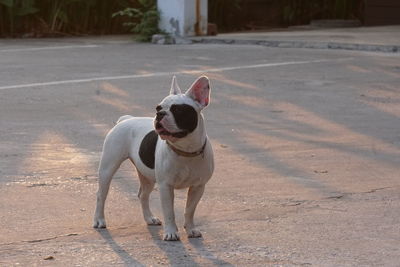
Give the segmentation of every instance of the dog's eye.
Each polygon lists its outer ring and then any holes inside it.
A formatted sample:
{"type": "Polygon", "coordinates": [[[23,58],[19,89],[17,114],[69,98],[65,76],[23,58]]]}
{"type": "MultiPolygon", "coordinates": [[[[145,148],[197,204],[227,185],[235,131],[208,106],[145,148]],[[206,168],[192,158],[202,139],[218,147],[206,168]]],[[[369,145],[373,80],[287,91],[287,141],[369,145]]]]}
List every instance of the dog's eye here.
{"type": "Polygon", "coordinates": [[[157,113],[158,112],[162,110],[162,106],[160,105],[159,104],[156,108],[157,113]]]}

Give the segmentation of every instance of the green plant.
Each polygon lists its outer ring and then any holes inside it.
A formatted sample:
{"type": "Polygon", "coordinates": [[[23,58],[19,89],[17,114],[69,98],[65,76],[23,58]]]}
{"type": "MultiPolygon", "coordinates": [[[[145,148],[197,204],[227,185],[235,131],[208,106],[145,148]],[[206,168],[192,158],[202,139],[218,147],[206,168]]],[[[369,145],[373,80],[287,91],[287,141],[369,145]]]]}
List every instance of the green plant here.
{"type": "Polygon", "coordinates": [[[137,0],[114,0],[110,1],[102,0],[0,0],[0,37],[21,36],[25,34],[29,34],[29,36],[48,36],[70,34],[92,34],[123,33],[128,31],[122,26],[121,19],[115,19],[111,18],[112,13],[127,7],[136,7],[138,4],[137,0]]]}
{"type": "MultiPolygon", "coordinates": [[[[14,34],[16,28],[21,27],[21,18],[25,16],[33,14],[39,11],[35,6],[35,0],[0,0],[0,15],[4,14],[5,19],[4,19],[4,24],[8,25],[8,30],[10,34],[14,34]]],[[[6,28],[3,25],[2,21],[0,21],[2,28],[6,28]]]]}
{"type": "Polygon", "coordinates": [[[151,40],[153,34],[161,33],[160,32],[158,25],[160,18],[160,13],[157,9],[156,4],[154,0],[138,0],[140,7],[138,8],[126,8],[113,14],[112,17],[120,16],[127,17],[132,21],[127,22],[123,23],[123,25],[130,28],[131,32],[139,34],[136,39],[139,41],[147,42],[151,40]]]}
{"type": "Polygon", "coordinates": [[[111,14],[122,7],[126,7],[130,5],[128,0],[109,1],[99,0],[41,0],[41,19],[42,25],[44,25],[47,31],[52,32],[77,33],[85,33],[96,32],[105,33],[111,31],[109,27],[112,27],[111,18],[111,14]]]}

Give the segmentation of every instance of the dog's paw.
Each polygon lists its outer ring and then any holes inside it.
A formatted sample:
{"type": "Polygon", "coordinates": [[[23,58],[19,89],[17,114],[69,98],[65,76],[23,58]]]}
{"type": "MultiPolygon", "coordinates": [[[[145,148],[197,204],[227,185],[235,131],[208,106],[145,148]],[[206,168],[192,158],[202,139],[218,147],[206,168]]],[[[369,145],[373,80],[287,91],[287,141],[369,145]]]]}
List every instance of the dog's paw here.
{"type": "Polygon", "coordinates": [[[166,241],[179,241],[180,239],[179,234],[176,232],[166,232],[164,235],[163,240],[166,241]]]}
{"type": "Polygon", "coordinates": [[[106,228],[106,223],[104,218],[99,218],[101,219],[95,219],[93,224],[93,228],[106,228]]]}
{"type": "Polygon", "coordinates": [[[145,220],[148,226],[149,225],[160,225],[162,224],[161,220],[156,217],[152,216],[145,219],[145,220]]]}
{"type": "Polygon", "coordinates": [[[186,229],[186,230],[188,238],[198,238],[202,237],[202,233],[198,230],[194,228],[192,229],[188,229],[190,230],[186,229]]]}

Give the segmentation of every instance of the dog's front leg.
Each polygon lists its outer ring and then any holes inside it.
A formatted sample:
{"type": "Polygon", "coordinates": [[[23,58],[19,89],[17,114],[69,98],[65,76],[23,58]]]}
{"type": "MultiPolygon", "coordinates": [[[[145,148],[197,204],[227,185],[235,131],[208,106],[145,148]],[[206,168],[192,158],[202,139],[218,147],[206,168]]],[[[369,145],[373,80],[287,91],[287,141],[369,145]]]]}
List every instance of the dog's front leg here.
{"type": "Polygon", "coordinates": [[[163,213],[165,225],[164,226],[164,234],[163,239],[166,241],[175,241],[179,240],[178,228],[177,227],[175,222],[174,207],[174,187],[169,185],[165,183],[159,185],[160,196],[163,213]]]}
{"type": "Polygon", "coordinates": [[[193,186],[189,188],[188,193],[186,206],[185,211],[185,222],[184,227],[186,231],[189,238],[194,238],[201,237],[202,235],[200,231],[195,228],[194,221],[194,216],[195,210],[204,192],[205,186],[206,185],[201,185],[199,186],[193,186]]]}

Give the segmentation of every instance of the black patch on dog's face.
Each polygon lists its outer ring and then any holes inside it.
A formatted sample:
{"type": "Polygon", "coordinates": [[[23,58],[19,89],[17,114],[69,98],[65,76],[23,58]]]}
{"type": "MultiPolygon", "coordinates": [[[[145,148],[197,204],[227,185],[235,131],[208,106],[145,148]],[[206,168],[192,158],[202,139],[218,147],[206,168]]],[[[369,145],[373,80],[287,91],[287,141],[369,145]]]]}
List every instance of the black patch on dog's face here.
{"type": "Polygon", "coordinates": [[[155,151],[158,138],[158,134],[153,130],[152,130],[144,137],[141,143],[139,150],[139,155],[141,160],[148,168],[153,169],[154,169],[155,161],[155,151]]]}
{"type": "Polygon", "coordinates": [[[190,133],[194,131],[197,127],[198,121],[198,115],[195,109],[191,106],[187,104],[175,104],[170,107],[170,110],[174,117],[177,127],[182,130],[188,133],[190,133]]]}

